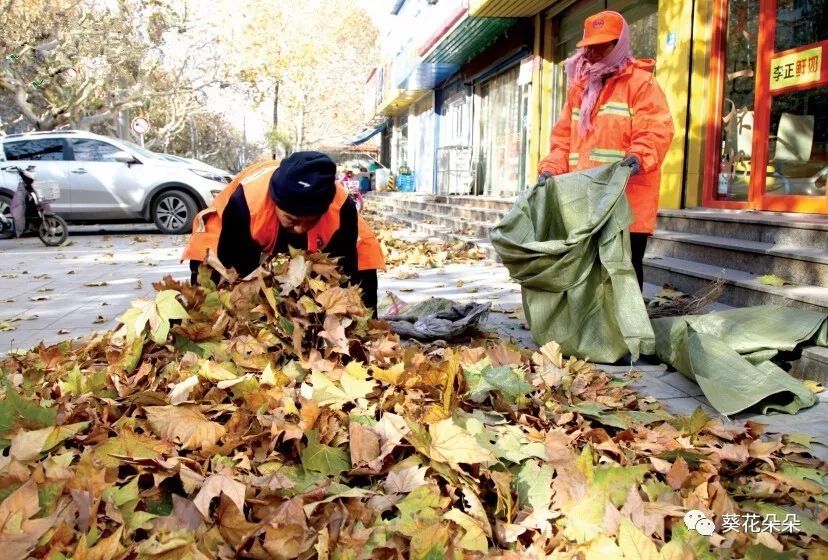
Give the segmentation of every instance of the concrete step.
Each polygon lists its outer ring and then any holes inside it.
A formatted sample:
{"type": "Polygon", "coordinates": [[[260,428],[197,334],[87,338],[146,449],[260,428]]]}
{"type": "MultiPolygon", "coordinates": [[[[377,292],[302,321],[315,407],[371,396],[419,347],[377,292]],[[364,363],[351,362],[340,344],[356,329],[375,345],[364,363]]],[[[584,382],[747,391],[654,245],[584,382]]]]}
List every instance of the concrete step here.
{"type": "Polygon", "coordinates": [[[756,276],[767,274],[775,274],[801,284],[817,286],[828,286],[828,252],[824,247],[819,249],[808,247],[802,248],[781,246],[769,243],[674,231],[657,230],[648,243],[648,255],[653,256],[679,258],[743,271],[756,276]]]}
{"type": "Polygon", "coordinates": [[[481,238],[488,239],[489,233],[491,229],[497,223],[485,222],[478,222],[458,217],[419,210],[406,208],[398,208],[394,214],[415,220],[428,225],[433,225],[440,226],[449,230],[450,232],[474,238],[481,238]]]}
{"type": "Polygon", "coordinates": [[[781,305],[789,305],[823,313],[828,312],[828,288],[819,286],[805,285],[776,287],[759,284],[756,275],[744,271],[671,257],[646,256],[644,260],[646,280],[657,285],[668,283],[685,293],[693,293],[712,281],[722,277],[725,282],[725,289],[719,301],[732,306],[741,307],[770,304],[781,305]]]}
{"type": "Polygon", "coordinates": [[[802,379],[811,379],[819,382],[824,385],[828,385],[828,348],[823,347],[812,346],[803,349],[801,358],[793,365],[790,373],[795,377],[802,379]]]}
{"type": "Polygon", "coordinates": [[[657,229],[751,241],[791,247],[828,247],[828,216],[776,213],[766,213],[754,211],[735,211],[704,209],[691,209],[687,210],[659,210],[657,229]]]}
{"type": "Polygon", "coordinates": [[[407,209],[425,212],[435,215],[440,215],[494,224],[498,223],[507,212],[500,210],[447,203],[442,203],[418,199],[405,199],[401,198],[384,200],[385,199],[368,199],[367,207],[379,211],[396,211],[402,209],[407,209]]]}
{"type": "Polygon", "coordinates": [[[459,207],[467,207],[479,209],[498,210],[504,212],[508,211],[513,206],[514,198],[506,198],[479,196],[461,195],[441,195],[414,193],[390,192],[371,192],[366,196],[370,200],[375,199],[382,200],[432,202],[442,204],[447,204],[459,207]]]}

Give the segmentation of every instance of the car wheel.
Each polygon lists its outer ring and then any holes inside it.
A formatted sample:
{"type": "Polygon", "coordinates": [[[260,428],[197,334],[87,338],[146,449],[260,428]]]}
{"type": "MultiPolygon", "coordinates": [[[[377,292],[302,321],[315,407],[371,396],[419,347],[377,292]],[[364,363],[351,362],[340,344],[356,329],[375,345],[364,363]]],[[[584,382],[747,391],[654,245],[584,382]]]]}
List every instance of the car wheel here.
{"type": "Polygon", "coordinates": [[[156,226],[163,234],[184,234],[190,232],[194,218],[198,210],[197,204],[191,196],[180,191],[167,191],[158,196],[154,201],[152,207],[152,217],[156,226]]]}
{"type": "MultiPolygon", "coordinates": [[[[0,213],[9,221],[6,223],[12,223],[11,207],[11,198],[5,195],[0,195],[0,213]]],[[[0,239],[7,239],[13,237],[13,233],[10,229],[8,230],[3,230],[0,234],[0,239]]]]}

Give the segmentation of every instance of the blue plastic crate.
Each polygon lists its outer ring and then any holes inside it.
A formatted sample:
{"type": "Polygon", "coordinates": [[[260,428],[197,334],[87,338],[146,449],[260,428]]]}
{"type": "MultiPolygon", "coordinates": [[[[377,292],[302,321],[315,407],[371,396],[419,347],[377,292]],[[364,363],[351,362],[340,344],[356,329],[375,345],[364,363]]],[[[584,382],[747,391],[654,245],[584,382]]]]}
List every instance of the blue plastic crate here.
{"type": "Polygon", "coordinates": [[[397,179],[397,187],[399,191],[404,192],[415,192],[415,180],[413,175],[400,175],[397,179]]]}

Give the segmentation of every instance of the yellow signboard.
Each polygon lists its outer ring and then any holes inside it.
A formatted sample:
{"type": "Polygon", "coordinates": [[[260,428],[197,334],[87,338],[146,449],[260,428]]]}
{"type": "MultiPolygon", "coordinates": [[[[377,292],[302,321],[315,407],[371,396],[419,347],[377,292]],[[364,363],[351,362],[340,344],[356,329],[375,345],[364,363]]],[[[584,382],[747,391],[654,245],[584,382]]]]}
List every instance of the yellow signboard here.
{"type": "Polygon", "coordinates": [[[820,46],[776,57],[771,60],[770,85],[770,91],[796,86],[820,82],[821,77],[823,46],[820,46]]]}

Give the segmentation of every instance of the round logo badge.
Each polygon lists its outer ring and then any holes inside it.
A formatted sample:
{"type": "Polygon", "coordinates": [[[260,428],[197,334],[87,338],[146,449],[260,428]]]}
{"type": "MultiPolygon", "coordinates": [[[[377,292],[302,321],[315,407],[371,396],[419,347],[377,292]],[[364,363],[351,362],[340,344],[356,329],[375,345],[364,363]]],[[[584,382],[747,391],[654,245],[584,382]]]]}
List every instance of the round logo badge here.
{"type": "Polygon", "coordinates": [[[593,28],[595,29],[599,29],[603,27],[604,26],[604,22],[602,19],[598,19],[593,22],[593,28]]]}

